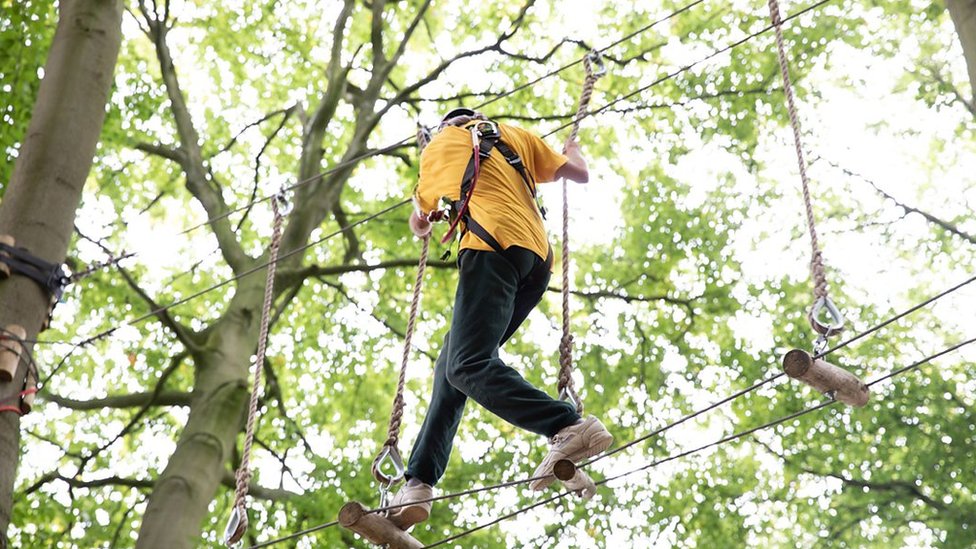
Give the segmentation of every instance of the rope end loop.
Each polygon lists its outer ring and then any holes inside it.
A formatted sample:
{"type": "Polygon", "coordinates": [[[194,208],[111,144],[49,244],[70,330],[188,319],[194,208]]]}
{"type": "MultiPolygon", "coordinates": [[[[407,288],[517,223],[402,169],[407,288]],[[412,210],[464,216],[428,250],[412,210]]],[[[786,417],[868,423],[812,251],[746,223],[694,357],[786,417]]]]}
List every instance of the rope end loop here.
{"type": "Polygon", "coordinates": [[[240,542],[246,532],[248,524],[247,515],[242,505],[235,505],[225,528],[224,539],[226,545],[230,548],[235,548],[240,547],[240,542]]]}

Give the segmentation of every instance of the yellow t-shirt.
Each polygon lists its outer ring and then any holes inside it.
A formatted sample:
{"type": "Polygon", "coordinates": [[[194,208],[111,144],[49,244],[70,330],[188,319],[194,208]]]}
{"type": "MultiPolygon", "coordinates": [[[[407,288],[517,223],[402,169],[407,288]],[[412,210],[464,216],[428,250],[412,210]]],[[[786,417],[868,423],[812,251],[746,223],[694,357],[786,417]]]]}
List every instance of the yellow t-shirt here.
{"type": "MultiPolygon", "coordinates": [[[[526,185],[518,173],[497,149],[492,149],[490,158],[482,160],[479,175],[468,207],[470,216],[487,230],[504,249],[514,245],[531,250],[544,259],[548,256],[549,246],[541,215],[526,185]]],[[[441,197],[454,201],[459,200],[462,175],[472,155],[472,143],[470,131],[460,127],[448,126],[434,137],[424,150],[421,157],[420,177],[414,198],[417,207],[423,215],[438,208],[441,197]]],[[[568,161],[567,157],[555,151],[536,135],[520,128],[498,123],[502,140],[519,155],[530,174],[540,183],[554,180],[556,171],[568,161]]],[[[461,241],[461,249],[468,249],[492,251],[491,247],[469,230],[461,241]]]]}

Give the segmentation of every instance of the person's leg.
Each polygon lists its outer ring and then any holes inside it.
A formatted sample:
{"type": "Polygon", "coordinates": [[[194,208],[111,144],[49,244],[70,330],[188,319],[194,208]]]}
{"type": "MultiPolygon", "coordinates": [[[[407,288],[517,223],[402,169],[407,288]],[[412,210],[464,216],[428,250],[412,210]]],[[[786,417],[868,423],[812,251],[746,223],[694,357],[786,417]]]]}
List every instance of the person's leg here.
{"type": "Polygon", "coordinates": [[[410,455],[406,473],[407,478],[415,478],[431,486],[435,485],[444,473],[452,448],[452,443],[462,416],[466,400],[466,396],[447,381],[447,362],[450,355],[451,337],[450,331],[445,337],[443,345],[436,361],[433,377],[433,388],[429,406],[423,423],[410,455]]]}
{"type": "Polygon", "coordinates": [[[524,299],[518,300],[519,308],[515,310],[520,287],[527,272],[520,272],[520,265],[495,252],[469,251],[461,259],[460,276],[451,328],[450,354],[447,364],[447,380],[460,391],[499,417],[520,428],[549,437],[579,419],[572,405],[555,399],[531,385],[515,370],[504,363],[498,356],[498,347],[524,319],[531,307],[526,310],[524,299]]]}

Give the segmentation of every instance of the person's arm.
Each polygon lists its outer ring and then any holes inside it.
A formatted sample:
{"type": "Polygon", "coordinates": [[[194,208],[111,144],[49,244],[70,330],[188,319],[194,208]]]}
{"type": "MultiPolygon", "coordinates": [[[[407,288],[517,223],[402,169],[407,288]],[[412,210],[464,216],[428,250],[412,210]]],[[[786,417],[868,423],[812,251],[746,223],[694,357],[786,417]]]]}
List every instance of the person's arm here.
{"type": "Polygon", "coordinates": [[[569,160],[559,168],[555,174],[556,179],[565,178],[580,183],[587,183],[589,178],[587,165],[581,154],[578,143],[568,139],[565,144],[563,153],[569,160]]]}

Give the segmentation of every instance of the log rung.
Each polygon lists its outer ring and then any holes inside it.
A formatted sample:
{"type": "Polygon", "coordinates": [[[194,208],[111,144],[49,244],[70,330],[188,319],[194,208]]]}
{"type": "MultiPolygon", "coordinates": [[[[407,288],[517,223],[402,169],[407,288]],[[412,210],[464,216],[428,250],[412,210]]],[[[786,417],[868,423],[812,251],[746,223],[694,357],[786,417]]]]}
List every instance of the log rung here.
{"type": "Polygon", "coordinates": [[[870,389],[858,377],[844,369],[820,359],[815,359],[808,353],[802,350],[795,349],[788,352],[783,359],[783,368],[786,374],[841,402],[854,407],[862,407],[868,402],[870,395],[870,389]]]}
{"type": "Polygon", "coordinates": [[[341,508],[338,517],[338,521],[341,526],[354,532],[376,545],[389,547],[391,549],[421,549],[424,545],[396,526],[387,518],[377,513],[369,513],[363,505],[358,502],[349,502],[341,508]]]}
{"type": "Polygon", "coordinates": [[[26,338],[26,330],[22,327],[18,325],[9,325],[5,327],[4,331],[0,331],[0,382],[10,382],[14,377],[18,368],[22,351],[22,346],[18,338],[22,340],[26,338]]]}

